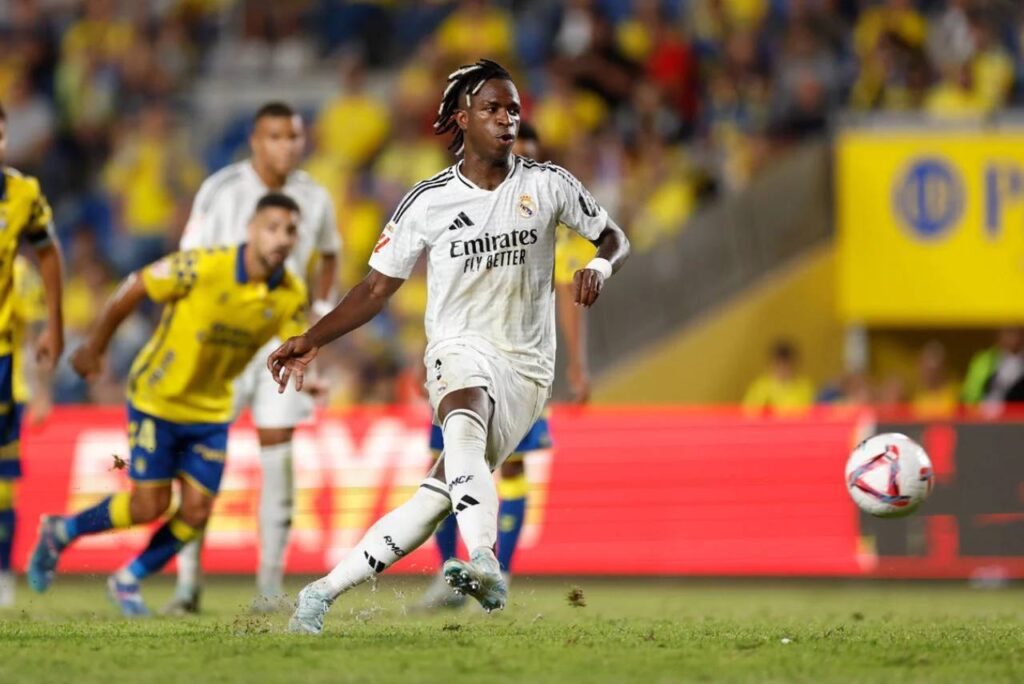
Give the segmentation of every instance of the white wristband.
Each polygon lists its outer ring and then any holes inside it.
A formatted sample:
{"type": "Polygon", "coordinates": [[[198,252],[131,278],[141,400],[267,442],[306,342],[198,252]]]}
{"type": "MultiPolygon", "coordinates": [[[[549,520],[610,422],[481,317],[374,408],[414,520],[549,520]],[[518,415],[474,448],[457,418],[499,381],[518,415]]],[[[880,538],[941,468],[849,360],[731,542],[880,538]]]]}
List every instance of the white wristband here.
{"type": "Polygon", "coordinates": [[[323,299],[320,299],[313,301],[310,310],[318,319],[323,317],[333,310],[334,306],[329,300],[323,299]]]}
{"type": "Polygon", "coordinates": [[[606,259],[598,257],[591,260],[585,267],[587,269],[591,269],[597,271],[602,275],[605,280],[611,277],[613,273],[613,269],[611,263],[606,259]]]}

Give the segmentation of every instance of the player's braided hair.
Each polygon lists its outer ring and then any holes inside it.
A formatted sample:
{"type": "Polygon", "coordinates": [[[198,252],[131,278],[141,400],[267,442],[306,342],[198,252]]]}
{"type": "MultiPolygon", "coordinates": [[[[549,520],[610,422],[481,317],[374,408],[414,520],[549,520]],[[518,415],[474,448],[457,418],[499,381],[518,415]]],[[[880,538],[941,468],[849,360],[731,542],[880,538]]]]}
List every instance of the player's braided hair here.
{"type": "Polygon", "coordinates": [[[455,131],[449,149],[459,156],[464,149],[464,136],[455,119],[454,114],[460,107],[459,97],[465,96],[465,107],[470,107],[470,97],[476,95],[487,81],[492,79],[513,80],[510,73],[496,62],[486,59],[481,59],[475,63],[459,67],[448,76],[447,84],[442,97],[434,125],[435,135],[441,135],[455,131]]]}

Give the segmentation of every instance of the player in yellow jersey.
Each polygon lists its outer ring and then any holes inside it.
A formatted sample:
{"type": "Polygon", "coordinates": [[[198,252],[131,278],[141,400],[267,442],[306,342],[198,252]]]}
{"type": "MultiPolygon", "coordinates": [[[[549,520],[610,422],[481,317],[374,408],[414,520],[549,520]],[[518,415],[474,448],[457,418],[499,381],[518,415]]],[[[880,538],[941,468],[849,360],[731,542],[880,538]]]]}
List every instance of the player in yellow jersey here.
{"type": "Polygon", "coordinates": [[[73,369],[88,380],[98,374],[106,346],[120,323],[146,297],[164,306],[160,324],[133,364],[127,389],[132,491],[115,494],[73,516],[43,516],[39,537],[28,568],[29,585],[42,593],[52,580],[61,551],[78,537],[153,521],[164,515],[170,505],[172,480],[179,480],[181,505],[154,534],[147,548],[108,579],[108,592],[127,617],[149,614],[140,594],[139,581],[162,568],[185,543],[201,534],[210,515],[224,470],[229,422],[232,411],[232,381],[241,373],[260,347],[277,334],[285,338],[305,328],[306,289],[302,282],[283,266],[297,241],[300,212],[296,202],[284,194],[272,193],[260,198],[248,227],[247,244],[174,253],[128,277],[108,303],[81,347],[72,356],[73,369]]]}
{"type": "MultiPolygon", "coordinates": [[[[554,284],[556,291],[557,319],[567,344],[568,356],[567,377],[574,402],[581,404],[588,400],[590,390],[586,356],[586,347],[583,311],[574,304],[574,274],[585,267],[593,257],[594,245],[563,225],[556,232],[554,284]]],[[[514,555],[525,520],[528,491],[524,462],[527,453],[552,448],[547,412],[537,421],[500,468],[497,558],[502,571],[508,580],[514,555]]],[[[419,609],[457,608],[465,603],[466,595],[453,593],[440,573],[420,600],[419,609]]],[[[440,524],[434,536],[442,563],[456,556],[457,540],[456,516],[452,514],[440,524]]],[[[539,159],[542,155],[539,138],[534,126],[522,121],[512,153],[532,159],[539,159]]],[[[430,447],[436,461],[445,449],[441,427],[435,425],[431,427],[430,447]]]]}
{"type": "Polygon", "coordinates": [[[10,565],[16,519],[14,504],[14,482],[21,476],[20,455],[20,413],[17,409],[14,394],[14,331],[15,311],[14,264],[22,237],[35,249],[42,279],[46,306],[46,325],[36,344],[35,358],[44,367],[52,367],[63,350],[63,328],[61,310],[61,256],[53,230],[51,209],[40,189],[38,181],[4,165],[7,136],[6,114],[0,105],[0,606],[12,604],[14,583],[10,565]]]}

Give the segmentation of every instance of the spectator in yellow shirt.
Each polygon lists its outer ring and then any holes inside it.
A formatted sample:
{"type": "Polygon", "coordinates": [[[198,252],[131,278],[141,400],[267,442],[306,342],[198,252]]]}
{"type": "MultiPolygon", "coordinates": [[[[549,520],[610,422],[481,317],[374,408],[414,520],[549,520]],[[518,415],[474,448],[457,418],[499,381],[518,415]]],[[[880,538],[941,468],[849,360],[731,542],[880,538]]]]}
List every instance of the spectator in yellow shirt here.
{"type": "Polygon", "coordinates": [[[482,54],[502,64],[513,62],[514,38],[513,20],[506,11],[492,6],[482,0],[463,0],[454,12],[448,16],[439,27],[436,35],[439,48],[450,61],[461,64],[473,62],[482,54]]]}
{"type": "Polygon", "coordinates": [[[151,105],[142,112],[137,130],[126,137],[116,150],[104,173],[107,186],[120,209],[120,222],[127,239],[121,242],[124,248],[112,256],[121,272],[130,272],[163,256],[177,237],[174,233],[178,213],[197,187],[201,179],[202,169],[189,153],[185,142],[176,139],[169,122],[169,112],[161,105],[151,105]]]}
{"type": "Polygon", "coordinates": [[[958,407],[960,390],[958,384],[950,378],[947,365],[946,351],[944,346],[935,339],[925,345],[921,352],[919,363],[919,383],[911,400],[913,412],[916,418],[927,419],[948,418],[955,415],[958,407]]]}
{"type": "Polygon", "coordinates": [[[815,390],[811,380],[800,373],[798,351],[790,341],[777,341],[772,349],[770,366],[769,370],[757,378],[748,389],[743,400],[743,407],[748,413],[757,414],[767,413],[780,416],[798,414],[811,407],[814,400],[815,390]]]}
{"type": "Polygon", "coordinates": [[[390,126],[390,114],[386,104],[366,90],[365,66],[361,57],[350,56],[342,59],[340,66],[340,92],[326,103],[319,116],[316,129],[319,153],[327,156],[347,169],[359,168],[368,162],[386,140],[390,126]]]}

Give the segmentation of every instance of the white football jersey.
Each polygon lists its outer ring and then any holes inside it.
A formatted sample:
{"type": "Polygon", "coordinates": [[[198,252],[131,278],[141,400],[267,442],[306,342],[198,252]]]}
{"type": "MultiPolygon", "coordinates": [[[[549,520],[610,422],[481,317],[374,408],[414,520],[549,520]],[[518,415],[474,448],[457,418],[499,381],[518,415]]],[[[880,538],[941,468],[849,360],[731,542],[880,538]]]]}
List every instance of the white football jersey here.
{"type": "MultiPolygon", "coordinates": [[[[270,192],[258,175],[248,159],[228,166],[210,176],[201,186],[193,203],[192,211],[182,237],[180,246],[182,250],[241,243],[247,240],[247,226],[261,197],[270,192]]],[[[315,251],[321,254],[337,254],[340,248],[340,239],[336,226],[335,210],[328,192],[303,171],[294,171],[280,191],[294,199],[301,209],[301,217],[298,241],[286,263],[287,267],[305,282],[311,259],[315,251]]]]}
{"type": "Polygon", "coordinates": [[[380,237],[369,262],[371,268],[390,277],[407,279],[422,251],[428,250],[428,298],[425,325],[428,340],[427,355],[440,346],[456,342],[473,346],[486,353],[501,353],[523,375],[547,387],[553,382],[555,354],[555,315],[553,277],[556,226],[562,222],[589,240],[596,240],[607,225],[608,216],[578,180],[561,167],[516,156],[507,178],[491,192],[477,187],[460,173],[459,163],[414,187],[403,199],[380,237]]]}

